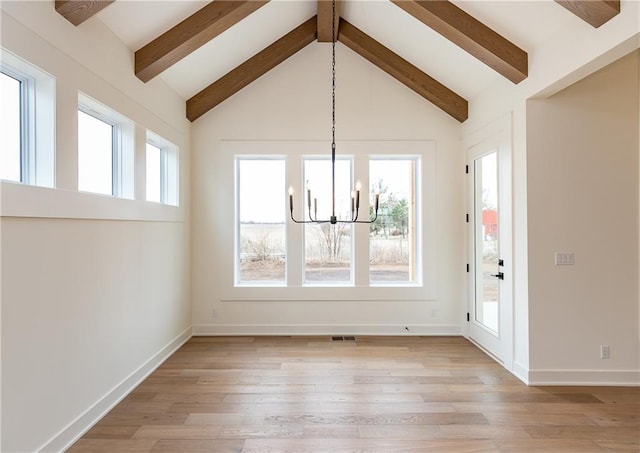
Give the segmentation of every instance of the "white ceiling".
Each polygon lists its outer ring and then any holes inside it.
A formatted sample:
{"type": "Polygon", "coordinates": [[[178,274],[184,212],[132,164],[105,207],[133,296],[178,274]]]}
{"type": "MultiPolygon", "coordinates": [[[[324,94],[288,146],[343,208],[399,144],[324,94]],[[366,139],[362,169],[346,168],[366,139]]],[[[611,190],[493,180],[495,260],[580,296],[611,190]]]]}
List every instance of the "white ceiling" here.
{"type": "MultiPolygon", "coordinates": [[[[512,83],[387,0],[345,0],[342,17],[370,36],[466,99],[472,99],[486,87],[495,83],[512,83]]],[[[316,0],[272,0],[248,17],[159,75],[186,100],[206,87],[311,17],[316,14],[316,0]]],[[[455,4],[529,53],[530,66],[536,47],[571,21],[579,20],[552,0],[498,0],[494,1],[474,0],[453,0],[455,4]]],[[[205,5],[207,1],[179,0],[118,0],[100,12],[96,17],[105,24],[134,52],[205,5]]]]}

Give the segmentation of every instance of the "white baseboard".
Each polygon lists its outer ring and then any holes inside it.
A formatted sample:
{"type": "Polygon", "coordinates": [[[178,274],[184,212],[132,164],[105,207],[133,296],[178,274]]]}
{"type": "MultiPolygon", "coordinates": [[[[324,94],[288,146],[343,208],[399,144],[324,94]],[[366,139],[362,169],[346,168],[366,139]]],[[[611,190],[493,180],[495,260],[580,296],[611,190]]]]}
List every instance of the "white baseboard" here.
{"type": "Polygon", "coordinates": [[[530,385],[529,378],[529,371],[527,367],[526,367],[522,364],[520,362],[514,361],[513,365],[513,369],[511,370],[512,374],[513,374],[524,383],[528,385],[530,385]]]}
{"type": "Polygon", "coordinates": [[[209,325],[193,325],[193,336],[254,335],[361,335],[394,336],[400,335],[413,336],[461,336],[461,329],[459,325],[309,325],[266,325],[244,324],[213,324],[209,325]]]}
{"type": "Polygon", "coordinates": [[[76,419],[63,429],[37,451],[42,452],[60,452],[66,450],[133,390],[138,385],[179,348],[192,337],[192,329],[190,326],[136,370],[76,419]]]}
{"type": "Polygon", "coordinates": [[[526,375],[528,376],[527,383],[532,386],[640,386],[640,370],[529,370],[526,375]]]}

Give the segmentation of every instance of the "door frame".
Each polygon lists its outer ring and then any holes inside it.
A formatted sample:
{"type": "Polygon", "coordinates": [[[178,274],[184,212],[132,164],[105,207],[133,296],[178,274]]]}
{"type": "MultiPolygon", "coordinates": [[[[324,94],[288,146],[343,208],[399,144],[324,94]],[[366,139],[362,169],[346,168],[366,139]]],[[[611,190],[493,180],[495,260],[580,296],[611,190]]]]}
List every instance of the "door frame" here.
{"type": "Polygon", "coordinates": [[[466,230],[467,258],[469,269],[467,281],[467,296],[464,306],[465,320],[462,331],[464,336],[509,370],[513,371],[514,341],[514,305],[513,292],[514,272],[512,199],[513,182],[512,155],[512,119],[510,114],[502,117],[478,131],[468,136],[463,140],[467,167],[467,205],[468,221],[466,230]],[[500,258],[504,260],[504,265],[501,269],[505,277],[500,283],[499,338],[499,350],[493,350],[482,343],[482,339],[474,338],[471,323],[475,322],[472,315],[475,308],[475,233],[474,204],[475,188],[473,163],[475,159],[493,151],[498,150],[499,206],[498,213],[500,258]]]}

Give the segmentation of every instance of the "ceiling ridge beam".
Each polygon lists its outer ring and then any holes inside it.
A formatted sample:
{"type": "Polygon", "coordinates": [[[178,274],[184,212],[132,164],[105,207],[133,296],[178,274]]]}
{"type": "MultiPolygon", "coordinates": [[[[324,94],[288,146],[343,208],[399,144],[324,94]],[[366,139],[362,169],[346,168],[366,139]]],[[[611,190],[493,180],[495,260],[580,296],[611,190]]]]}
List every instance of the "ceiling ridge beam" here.
{"type": "Polygon", "coordinates": [[[266,73],[317,39],[317,16],[314,16],[267,47],[201,91],[186,102],[187,118],[192,122],[266,73]]]}
{"type": "Polygon", "coordinates": [[[339,23],[343,8],[343,0],[335,0],[335,14],[332,18],[332,0],[317,0],[318,42],[332,42],[332,24],[334,19],[336,25],[333,38],[337,41],[339,28],[339,23]]]}
{"type": "Polygon", "coordinates": [[[270,0],[215,0],[164,33],[135,52],[135,74],[142,82],[147,82],[180,60],[242,20],[267,3],[270,0]]]}
{"type": "Polygon", "coordinates": [[[468,117],[468,101],[463,98],[378,42],[345,20],[341,18],[339,41],[405,85],[459,121],[464,122],[468,117]]]}
{"type": "Polygon", "coordinates": [[[54,6],[56,11],[75,26],[79,25],[115,1],[116,0],[55,0],[54,6]]]}
{"type": "Polygon", "coordinates": [[[490,28],[450,2],[445,0],[429,0],[425,1],[413,0],[390,0],[396,5],[446,38],[483,62],[514,83],[519,83],[528,76],[528,56],[526,52],[490,28]]]}
{"type": "Polygon", "coordinates": [[[620,13],[620,0],[556,0],[554,1],[569,11],[594,27],[598,28],[620,13]]]}

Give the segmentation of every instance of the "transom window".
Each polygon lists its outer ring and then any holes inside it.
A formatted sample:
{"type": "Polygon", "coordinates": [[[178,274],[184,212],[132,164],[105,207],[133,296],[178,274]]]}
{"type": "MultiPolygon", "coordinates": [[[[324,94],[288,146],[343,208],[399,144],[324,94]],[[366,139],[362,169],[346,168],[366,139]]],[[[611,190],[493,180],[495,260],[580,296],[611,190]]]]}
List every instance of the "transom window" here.
{"type": "Polygon", "coordinates": [[[55,149],[55,80],[48,74],[8,51],[0,48],[0,180],[53,188],[55,167],[54,163],[55,149]]]}
{"type": "Polygon", "coordinates": [[[115,188],[117,182],[118,151],[115,147],[117,130],[115,125],[79,109],[78,114],[78,189],[82,191],[108,195],[117,195],[115,188]]]}
{"type": "Polygon", "coordinates": [[[23,170],[26,163],[26,159],[24,141],[22,136],[26,126],[23,122],[25,105],[23,107],[24,93],[23,95],[25,81],[18,76],[9,74],[4,68],[0,74],[0,122],[2,126],[0,130],[0,179],[19,182],[24,181],[25,177],[23,170]]]}

